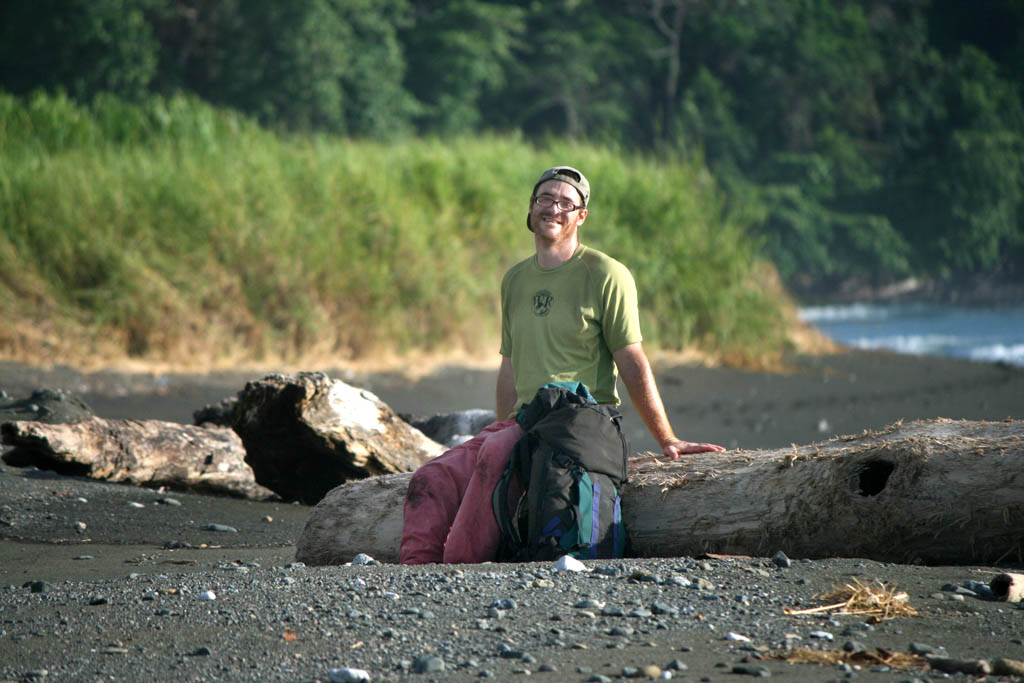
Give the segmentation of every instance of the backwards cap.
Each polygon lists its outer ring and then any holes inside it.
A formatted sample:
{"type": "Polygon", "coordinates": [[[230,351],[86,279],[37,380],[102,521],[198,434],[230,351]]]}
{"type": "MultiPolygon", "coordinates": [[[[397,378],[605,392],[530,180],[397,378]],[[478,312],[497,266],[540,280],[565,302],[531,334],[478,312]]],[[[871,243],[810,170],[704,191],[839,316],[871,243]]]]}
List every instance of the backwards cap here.
{"type": "Polygon", "coordinates": [[[557,166],[545,170],[535,184],[533,192],[543,183],[549,180],[558,180],[569,184],[578,190],[581,196],[584,208],[588,206],[590,197],[590,186],[588,181],[579,170],[569,166],[557,166]]]}

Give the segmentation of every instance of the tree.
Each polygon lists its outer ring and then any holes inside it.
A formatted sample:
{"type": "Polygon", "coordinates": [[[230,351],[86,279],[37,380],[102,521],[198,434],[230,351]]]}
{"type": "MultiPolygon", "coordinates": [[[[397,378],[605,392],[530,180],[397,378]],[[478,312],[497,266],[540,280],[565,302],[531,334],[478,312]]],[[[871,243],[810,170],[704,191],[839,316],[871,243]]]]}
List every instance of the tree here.
{"type": "Polygon", "coordinates": [[[520,41],[523,33],[525,12],[522,8],[470,0],[447,0],[440,2],[421,0],[414,4],[413,19],[400,34],[409,67],[405,77],[405,88],[424,105],[419,117],[421,131],[452,133],[476,130],[485,125],[480,107],[483,99],[497,92],[508,83],[510,69],[514,62],[513,49],[520,41]]]}
{"type": "Polygon", "coordinates": [[[51,91],[62,90],[76,98],[87,99],[103,91],[129,98],[142,97],[156,72],[158,46],[144,12],[157,0],[8,0],[0,5],[0,88],[16,94],[26,93],[39,88],[51,91]]]}
{"type": "Polygon", "coordinates": [[[524,39],[514,50],[516,62],[511,70],[508,87],[486,105],[487,116],[506,127],[521,130],[531,136],[558,135],[570,138],[623,143],[629,146],[643,146],[648,138],[640,139],[636,124],[645,126],[649,63],[645,47],[651,44],[651,30],[619,2],[610,0],[560,0],[556,2],[530,4],[524,39]]]}
{"type": "Polygon", "coordinates": [[[386,1],[294,0],[286,3],[270,0],[189,0],[155,16],[164,50],[160,84],[165,88],[186,87],[210,101],[238,108],[264,121],[302,129],[320,129],[361,134],[387,134],[404,129],[414,102],[401,87],[404,67],[394,28],[405,7],[403,0],[386,1]]]}

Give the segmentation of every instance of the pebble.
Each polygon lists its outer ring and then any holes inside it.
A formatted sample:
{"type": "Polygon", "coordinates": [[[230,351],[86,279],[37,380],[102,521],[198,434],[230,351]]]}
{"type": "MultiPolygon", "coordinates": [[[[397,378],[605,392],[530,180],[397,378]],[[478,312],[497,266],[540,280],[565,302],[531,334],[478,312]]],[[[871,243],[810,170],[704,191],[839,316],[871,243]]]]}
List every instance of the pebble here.
{"type": "Polygon", "coordinates": [[[732,667],[732,673],[760,677],[771,677],[771,672],[767,667],[759,665],[743,664],[737,664],[732,667]]]}
{"type": "Polygon", "coordinates": [[[351,563],[353,565],[369,565],[380,564],[379,562],[367,554],[363,553],[358,553],[353,559],[351,563]]]}
{"type": "Polygon", "coordinates": [[[986,600],[992,600],[996,598],[989,584],[984,582],[973,580],[965,580],[963,583],[963,587],[973,592],[979,597],[986,600]]]}
{"type": "Polygon", "coordinates": [[[500,643],[498,649],[500,657],[507,659],[521,659],[524,657],[524,653],[520,650],[516,650],[507,645],[508,644],[500,643]]]}
{"type": "Polygon", "coordinates": [[[651,612],[656,615],[664,615],[675,616],[679,614],[679,610],[673,606],[660,602],[653,602],[650,607],[651,612]]]}
{"type": "Polygon", "coordinates": [[[162,497],[157,499],[156,503],[164,505],[181,507],[182,503],[178,500],[173,498],[167,497],[162,497]]]}
{"type": "Polygon", "coordinates": [[[728,632],[726,636],[727,640],[739,642],[751,642],[751,639],[747,636],[738,633],[732,632],[728,632]]]}
{"type": "Polygon", "coordinates": [[[201,601],[212,601],[216,600],[217,596],[213,590],[204,591],[197,596],[197,599],[201,601]]]}
{"type": "Polygon", "coordinates": [[[843,645],[843,650],[847,652],[854,653],[865,652],[868,648],[864,644],[856,640],[851,640],[846,641],[843,645]]]}
{"type": "Polygon", "coordinates": [[[693,584],[690,580],[685,577],[677,575],[674,575],[669,577],[665,580],[664,585],[676,586],[683,587],[689,587],[693,584]]]}
{"type": "Polygon", "coordinates": [[[589,571],[589,568],[584,564],[578,560],[570,556],[566,555],[561,557],[553,564],[552,568],[556,571],[563,571],[578,572],[589,571]]]}
{"type": "Polygon", "coordinates": [[[204,528],[209,531],[229,533],[236,533],[239,531],[234,527],[230,526],[221,524],[214,523],[210,523],[204,528]]]}
{"type": "Polygon", "coordinates": [[[813,631],[809,633],[809,637],[822,640],[833,641],[834,639],[834,635],[827,631],[819,630],[817,631],[813,631]]]}
{"type": "Polygon", "coordinates": [[[48,593],[55,590],[55,586],[45,581],[33,581],[25,584],[25,586],[29,587],[32,593],[48,593]]]}
{"type": "Polygon", "coordinates": [[[440,657],[434,656],[419,656],[413,662],[412,669],[414,673],[420,674],[424,673],[445,671],[445,662],[440,657]]]}
{"type": "Polygon", "coordinates": [[[329,680],[333,683],[358,683],[371,681],[371,677],[366,670],[348,667],[332,669],[329,672],[329,680]]]}
{"type": "Polygon", "coordinates": [[[777,567],[782,568],[790,568],[792,563],[788,557],[783,551],[779,550],[772,556],[771,560],[777,567]]]}
{"type": "Polygon", "coordinates": [[[493,600],[490,606],[499,610],[515,610],[518,606],[516,600],[511,598],[501,598],[493,600]]]}
{"type": "Polygon", "coordinates": [[[127,504],[128,507],[130,507],[138,509],[145,508],[145,505],[141,503],[134,501],[129,501],[127,504]]]}
{"type": "Polygon", "coordinates": [[[939,649],[928,644],[917,642],[911,642],[908,648],[910,653],[923,656],[931,654],[939,654],[939,649]]]}
{"type": "Polygon", "coordinates": [[[599,610],[604,608],[605,603],[590,598],[577,601],[574,605],[575,608],[584,609],[595,609],[599,610]]]}

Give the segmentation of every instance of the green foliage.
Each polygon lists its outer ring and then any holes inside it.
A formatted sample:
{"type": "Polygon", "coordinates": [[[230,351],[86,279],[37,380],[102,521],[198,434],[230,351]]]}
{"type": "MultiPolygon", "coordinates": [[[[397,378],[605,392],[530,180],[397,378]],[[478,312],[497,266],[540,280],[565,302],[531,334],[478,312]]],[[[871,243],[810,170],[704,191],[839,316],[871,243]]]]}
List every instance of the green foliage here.
{"type": "Polygon", "coordinates": [[[87,98],[102,92],[137,98],[144,94],[156,72],[158,46],[151,27],[145,20],[144,11],[157,0],[8,0],[0,5],[0,87],[12,93],[25,93],[41,88],[53,91],[62,90],[77,98],[87,98]]]}
{"type": "Polygon", "coordinates": [[[318,129],[381,137],[407,130],[411,113],[415,111],[415,101],[401,86],[405,63],[395,34],[406,9],[405,0],[290,0],[195,0],[163,8],[153,14],[162,43],[161,90],[185,88],[212,102],[236,108],[266,122],[298,129],[318,129]]]}
{"type": "Polygon", "coordinates": [[[451,134],[476,129],[482,125],[481,102],[485,96],[494,94],[507,84],[507,74],[514,61],[512,48],[521,38],[524,28],[524,11],[520,8],[473,0],[448,0],[444,2],[414,2],[414,19],[401,35],[408,63],[405,79],[406,88],[425,106],[420,116],[423,131],[451,134]]]}
{"type": "MultiPolygon", "coordinates": [[[[1017,0],[965,3],[960,0],[717,0],[711,3],[688,0],[295,0],[10,0],[0,5],[0,88],[20,96],[37,90],[68,95],[64,108],[110,94],[143,104],[137,111],[107,102],[97,109],[128,143],[159,118],[144,95],[186,93],[243,112],[275,130],[336,132],[362,140],[393,140],[415,133],[455,139],[479,134],[516,135],[537,145],[548,139],[613,146],[673,163],[706,164],[726,192],[728,209],[755,218],[761,246],[790,281],[853,277],[880,281],[909,274],[949,277],[978,271],[1024,272],[1023,116],[1024,4],[1017,0]]],[[[94,135],[69,109],[66,130],[51,124],[46,144],[94,135]]]]}
{"type": "MultiPolygon", "coordinates": [[[[238,116],[184,98],[156,99],[140,108],[108,98],[87,107],[74,106],[66,98],[37,95],[29,99],[0,97],[2,120],[15,122],[0,130],[0,270],[34,282],[58,318],[92,328],[97,337],[118,338],[128,354],[155,359],[220,354],[249,358],[364,357],[391,350],[495,349],[498,329],[498,288],[503,270],[532,253],[533,243],[523,224],[529,190],[539,170],[566,159],[586,169],[596,189],[583,240],[627,263],[638,279],[648,340],[671,349],[692,345],[756,357],[785,344],[778,301],[750,278],[759,258],[741,223],[724,216],[721,196],[710,177],[695,165],[658,163],[611,148],[554,144],[539,149],[509,137],[376,143],[324,136],[275,136],[238,116]],[[75,134],[57,138],[63,120],[75,134]]],[[[0,277],[0,307],[9,319],[17,319],[18,284],[0,277]]]]}

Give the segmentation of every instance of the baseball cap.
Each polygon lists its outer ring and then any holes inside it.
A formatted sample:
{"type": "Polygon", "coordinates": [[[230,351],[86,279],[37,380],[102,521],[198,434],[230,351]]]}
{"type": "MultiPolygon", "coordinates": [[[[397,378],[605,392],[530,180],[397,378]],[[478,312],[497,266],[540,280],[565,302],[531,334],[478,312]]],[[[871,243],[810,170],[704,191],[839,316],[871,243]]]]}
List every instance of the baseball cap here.
{"type": "Polygon", "coordinates": [[[535,184],[533,191],[535,192],[538,186],[549,180],[558,180],[569,184],[578,190],[582,198],[583,207],[588,207],[590,196],[590,186],[588,181],[584,175],[578,170],[569,166],[557,166],[545,170],[535,184]]]}

